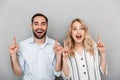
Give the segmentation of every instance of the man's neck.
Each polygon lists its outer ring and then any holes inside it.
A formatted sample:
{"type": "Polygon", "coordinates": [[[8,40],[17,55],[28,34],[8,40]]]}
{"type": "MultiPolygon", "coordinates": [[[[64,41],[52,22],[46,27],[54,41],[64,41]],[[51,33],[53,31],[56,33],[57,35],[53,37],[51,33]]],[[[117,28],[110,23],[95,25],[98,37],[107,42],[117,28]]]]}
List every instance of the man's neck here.
{"type": "Polygon", "coordinates": [[[39,39],[35,37],[34,38],[35,43],[40,46],[45,43],[46,39],[46,36],[41,39],[39,39]]]}

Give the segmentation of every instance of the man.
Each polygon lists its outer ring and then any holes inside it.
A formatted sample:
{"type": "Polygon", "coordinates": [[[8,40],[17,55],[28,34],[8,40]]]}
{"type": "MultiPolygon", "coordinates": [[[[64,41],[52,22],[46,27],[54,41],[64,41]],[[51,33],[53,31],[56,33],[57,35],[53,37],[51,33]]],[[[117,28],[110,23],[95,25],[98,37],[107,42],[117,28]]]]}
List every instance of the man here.
{"type": "Polygon", "coordinates": [[[31,23],[32,30],[34,35],[30,38],[21,42],[19,45],[19,47],[16,41],[16,38],[14,37],[13,43],[14,44],[10,45],[9,50],[11,56],[11,60],[13,72],[14,72],[16,76],[21,76],[22,73],[24,73],[22,80],[54,80],[55,78],[55,76],[60,76],[61,74],[61,57],[62,47],[59,46],[57,40],[55,42],[54,40],[49,38],[46,34],[48,26],[48,20],[46,16],[40,13],[37,14],[36,14],[32,17],[31,21],[32,25],[31,23]]]}

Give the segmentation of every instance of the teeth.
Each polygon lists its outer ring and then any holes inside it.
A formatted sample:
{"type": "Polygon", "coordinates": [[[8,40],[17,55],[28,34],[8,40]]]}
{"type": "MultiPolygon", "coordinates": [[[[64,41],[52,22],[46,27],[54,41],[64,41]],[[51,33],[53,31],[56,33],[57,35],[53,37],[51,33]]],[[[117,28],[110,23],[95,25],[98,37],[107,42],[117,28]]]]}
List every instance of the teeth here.
{"type": "Polygon", "coordinates": [[[81,38],[83,36],[79,35],[81,36],[76,36],[77,38],[81,38]]]}
{"type": "Polygon", "coordinates": [[[37,31],[38,33],[42,33],[44,31],[37,31]]]}
{"type": "Polygon", "coordinates": [[[42,33],[42,31],[37,31],[37,33],[42,33]]]}
{"type": "Polygon", "coordinates": [[[82,35],[79,36],[82,37],[82,35]]]}
{"type": "Polygon", "coordinates": [[[36,32],[39,33],[43,33],[41,32],[36,32]]]}
{"type": "Polygon", "coordinates": [[[39,32],[43,32],[41,31],[36,31],[39,32]]]}

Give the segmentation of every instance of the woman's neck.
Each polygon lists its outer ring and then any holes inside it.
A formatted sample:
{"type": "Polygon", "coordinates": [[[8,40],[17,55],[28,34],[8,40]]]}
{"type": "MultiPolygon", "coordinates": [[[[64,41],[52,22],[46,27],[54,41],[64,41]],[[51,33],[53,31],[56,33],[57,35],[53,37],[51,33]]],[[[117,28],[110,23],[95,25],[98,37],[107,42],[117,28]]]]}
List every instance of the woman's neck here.
{"type": "Polygon", "coordinates": [[[75,44],[75,51],[79,54],[81,55],[79,56],[82,56],[83,50],[84,49],[83,44],[75,44]]]}

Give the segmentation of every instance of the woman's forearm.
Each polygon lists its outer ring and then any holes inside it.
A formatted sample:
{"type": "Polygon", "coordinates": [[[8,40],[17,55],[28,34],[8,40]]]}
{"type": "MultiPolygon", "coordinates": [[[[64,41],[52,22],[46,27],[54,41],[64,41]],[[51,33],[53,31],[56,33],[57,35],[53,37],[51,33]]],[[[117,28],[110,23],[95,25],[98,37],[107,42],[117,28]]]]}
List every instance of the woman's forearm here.
{"type": "Polygon", "coordinates": [[[105,53],[101,53],[103,54],[100,56],[100,65],[104,74],[106,73],[106,57],[105,53]]]}
{"type": "Polygon", "coordinates": [[[62,70],[66,78],[67,77],[69,76],[69,69],[68,65],[67,58],[63,58],[63,66],[62,70]]]}

